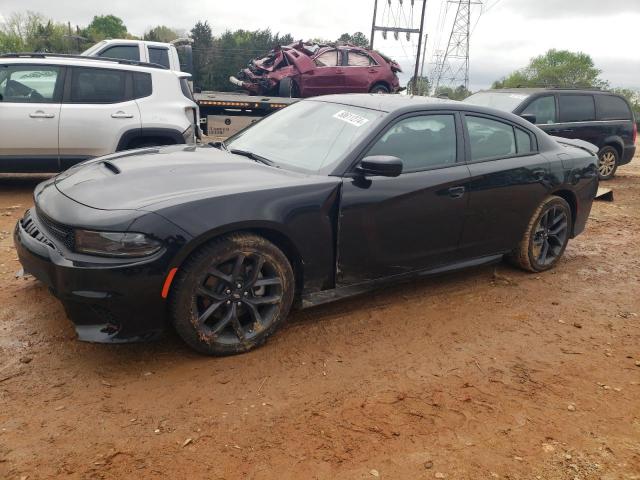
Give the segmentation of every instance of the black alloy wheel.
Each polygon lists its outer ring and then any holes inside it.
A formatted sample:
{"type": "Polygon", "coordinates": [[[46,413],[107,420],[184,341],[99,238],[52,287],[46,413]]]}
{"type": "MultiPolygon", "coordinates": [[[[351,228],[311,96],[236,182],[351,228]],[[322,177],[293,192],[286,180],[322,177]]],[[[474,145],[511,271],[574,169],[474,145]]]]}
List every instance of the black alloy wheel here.
{"type": "Polygon", "coordinates": [[[546,199],[536,210],[519,245],[508,257],[512,263],[528,271],[537,272],[548,270],[554,267],[563,255],[571,235],[572,217],[570,206],[563,198],[554,196],[546,199]]]}
{"type": "Polygon", "coordinates": [[[293,272],[285,255],[274,245],[262,238],[252,235],[233,235],[207,245],[189,260],[177,282],[172,311],[176,329],[186,342],[202,353],[221,355],[244,352],[262,343],[286,318],[293,299],[293,272]]]}

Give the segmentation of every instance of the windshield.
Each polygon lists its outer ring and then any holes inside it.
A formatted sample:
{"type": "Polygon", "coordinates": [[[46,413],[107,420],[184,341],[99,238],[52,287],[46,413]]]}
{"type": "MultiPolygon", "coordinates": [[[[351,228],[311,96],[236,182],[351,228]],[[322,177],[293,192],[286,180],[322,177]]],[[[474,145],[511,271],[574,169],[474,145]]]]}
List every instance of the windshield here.
{"type": "Polygon", "coordinates": [[[469,103],[475,105],[494,108],[500,110],[512,112],[525,100],[529,97],[529,94],[509,92],[479,92],[463,100],[464,103],[469,103]]]}
{"type": "Polygon", "coordinates": [[[384,112],[345,105],[306,100],[298,102],[275,113],[234,136],[225,143],[228,149],[249,152],[273,162],[277,166],[312,173],[330,173],[351,149],[385,114],[384,112]]]}

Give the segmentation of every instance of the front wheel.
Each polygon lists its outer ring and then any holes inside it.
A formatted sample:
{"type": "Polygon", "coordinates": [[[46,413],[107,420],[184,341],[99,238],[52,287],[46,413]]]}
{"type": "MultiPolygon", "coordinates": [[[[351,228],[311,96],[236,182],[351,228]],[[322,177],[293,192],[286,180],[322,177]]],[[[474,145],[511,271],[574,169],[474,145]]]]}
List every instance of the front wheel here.
{"type": "Polygon", "coordinates": [[[388,94],[389,90],[385,85],[381,84],[377,84],[372,87],[371,88],[369,92],[371,93],[384,94],[388,94]]]}
{"type": "Polygon", "coordinates": [[[294,277],[291,265],[283,252],[266,239],[252,234],[234,234],[215,240],[199,249],[181,268],[171,295],[171,313],[176,330],[186,343],[202,354],[223,355],[246,352],[263,343],[285,320],[292,305],[294,288],[294,277]]]}
{"type": "Polygon", "coordinates": [[[599,176],[600,180],[609,180],[614,177],[618,166],[619,156],[617,150],[610,146],[605,146],[600,151],[598,155],[599,160],[598,165],[599,176]]]}
{"type": "Polygon", "coordinates": [[[563,198],[553,196],[548,198],[536,209],[518,246],[508,257],[511,262],[522,269],[533,272],[539,272],[551,269],[558,263],[566,248],[571,233],[572,215],[571,208],[563,198]]]}

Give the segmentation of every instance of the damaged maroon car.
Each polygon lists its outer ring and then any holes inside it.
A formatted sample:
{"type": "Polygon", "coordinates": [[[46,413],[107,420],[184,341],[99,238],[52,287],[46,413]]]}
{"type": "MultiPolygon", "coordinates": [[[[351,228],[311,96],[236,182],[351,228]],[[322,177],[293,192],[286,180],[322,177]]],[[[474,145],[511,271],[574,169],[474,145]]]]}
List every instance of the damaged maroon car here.
{"type": "Polygon", "coordinates": [[[397,73],[402,71],[398,63],[378,52],[358,47],[350,44],[322,45],[306,43],[300,41],[290,45],[278,47],[265,56],[252,60],[248,67],[239,72],[238,77],[230,77],[230,82],[255,95],[274,95],[286,97],[299,97],[303,98],[328,94],[351,93],[397,93],[400,89],[397,73]]]}

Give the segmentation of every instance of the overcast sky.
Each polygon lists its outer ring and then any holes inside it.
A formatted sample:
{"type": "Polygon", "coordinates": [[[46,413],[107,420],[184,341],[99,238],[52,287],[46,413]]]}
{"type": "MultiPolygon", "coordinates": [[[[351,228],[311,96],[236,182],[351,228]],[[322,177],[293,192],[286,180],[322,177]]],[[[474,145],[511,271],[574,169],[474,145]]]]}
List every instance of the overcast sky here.
{"type": "MultiPolygon", "coordinates": [[[[640,88],[640,58],[637,32],[640,27],[640,0],[484,0],[485,8],[474,29],[471,41],[471,90],[488,87],[495,80],[527,64],[529,59],[552,48],[582,51],[592,56],[598,68],[603,70],[603,77],[616,86],[640,88]]],[[[337,38],[341,33],[362,31],[369,37],[374,0],[330,0],[316,1],[284,0],[248,0],[230,2],[198,0],[136,2],[131,0],[113,0],[109,2],[94,0],[71,1],[31,0],[2,0],[0,15],[6,17],[14,12],[35,11],[59,21],[85,26],[95,14],[113,14],[123,18],[130,32],[140,36],[150,27],[160,24],[187,31],[199,20],[208,20],[215,34],[227,29],[246,29],[271,28],[273,32],[290,33],[296,38],[337,38]]],[[[449,29],[449,24],[438,30],[441,5],[447,0],[427,0],[427,14],[426,29],[430,36],[428,43],[426,73],[429,74],[434,50],[444,48],[449,34],[438,34],[449,29]]],[[[409,72],[417,41],[415,34],[411,41],[384,40],[377,33],[375,47],[398,60],[409,72]]],[[[378,0],[381,16],[388,0],[378,0]]],[[[480,9],[475,7],[474,24],[480,9]]],[[[416,17],[421,2],[416,0],[416,17]]],[[[448,23],[454,18],[450,11],[448,23]]],[[[412,0],[404,0],[406,6],[412,0]]]]}

